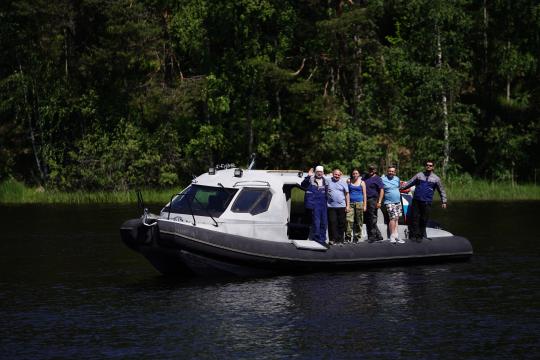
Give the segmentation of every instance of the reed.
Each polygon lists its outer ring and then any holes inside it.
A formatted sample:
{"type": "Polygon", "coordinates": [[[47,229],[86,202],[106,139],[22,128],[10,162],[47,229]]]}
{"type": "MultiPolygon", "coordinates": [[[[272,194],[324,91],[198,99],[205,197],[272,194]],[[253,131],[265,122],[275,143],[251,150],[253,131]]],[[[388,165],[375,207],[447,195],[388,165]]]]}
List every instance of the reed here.
{"type": "MultiPolygon", "coordinates": [[[[36,188],[28,187],[12,179],[7,180],[7,181],[0,183],[0,203],[8,203],[12,204],[16,203],[57,204],[130,204],[137,203],[137,196],[135,191],[94,191],[90,192],[84,191],[66,192],[54,190],[46,190],[40,187],[36,188]]],[[[150,189],[148,190],[141,190],[145,203],[155,203],[164,204],[168,202],[173,194],[177,193],[181,189],[170,189],[154,190],[150,189]]]]}
{"type": "MultiPolygon", "coordinates": [[[[51,190],[46,190],[42,188],[28,187],[23,184],[12,179],[0,183],[0,203],[21,204],[27,203],[56,204],[132,204],[137,203],[136,191],[100,191],[88,192],[84,191],[66,192],[51,190]]],[[[449,201],[481,201],[494,200],[501,201],[524,200],[540,200],[540,186],[531,184],[513,184],[509,182],[497,182],[475,179],[459,179],[444,181],[449,201]]],[[[174,189],[151,189],[141,190],[145,203],[166,204],[174,193],[180,192],[180,188],[174,189]]],[[[303,200],[303,192],[300,190],[293,193],[293,201],[299,201],[303,200]]],[[[434,199],[438,202],[438,194],[434,199]]]]}
{"type": "Polygon", "coordinates": [[[457,180],[445,182],[447,194],[450,201],[461,200],[518,200],[540,200],[540,186],[532,184],[513,184],[510,182],[501,182],[476,179],[465,182],[457,180]]]}

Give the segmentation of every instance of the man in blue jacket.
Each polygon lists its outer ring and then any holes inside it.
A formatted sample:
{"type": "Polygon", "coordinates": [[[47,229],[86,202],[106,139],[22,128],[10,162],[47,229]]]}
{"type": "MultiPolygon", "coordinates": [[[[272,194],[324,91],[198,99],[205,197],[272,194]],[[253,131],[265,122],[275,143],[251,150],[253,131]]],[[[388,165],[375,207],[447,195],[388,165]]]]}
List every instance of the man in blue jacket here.
{"type": "Polygon", "coordinates": [[[409,188],[415,186],[414,194],[411,207],[409,230],[409,238],[420,242],[426,235],[426,226],[428,222],[434,193],[436,189],[441,197],[442,207],[445,210],[447,206],[447,199],[445,191],[440,179],[434,172],[434,161],[426,161],[424,171],[418,173],[402,187],[400,189],[404,190],[409,188]]]}
{"type": "Polygon", "coordinates": [[[328,184],[324,176],[324,170],[322,166],[317,166],[314,172],[312,167],[309,171],[308,174],[302,182],[301,187],[306,191],[304,200],[305,208],[311,210],[313,236],[313,240],[325,246],[326,246],[326,235],[328,223],[327,216],[327,202],[328,184]]]}

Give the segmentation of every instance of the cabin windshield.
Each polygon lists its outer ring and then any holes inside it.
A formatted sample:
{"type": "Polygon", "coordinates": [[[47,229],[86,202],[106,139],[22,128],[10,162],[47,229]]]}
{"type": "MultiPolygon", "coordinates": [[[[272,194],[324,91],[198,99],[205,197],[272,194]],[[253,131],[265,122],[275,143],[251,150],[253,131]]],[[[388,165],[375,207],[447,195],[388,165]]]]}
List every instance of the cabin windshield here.
{"type": "MultiPolygon", "coordinates": [[[[174,198],[171,204],[170,212],[174,213],[191,214],[201,216],[206,216],[219,217],[223,213],[238,190],[220,187],[214,187],[198,185],[192,185],[185,192],[174,198]]],[[[169,211],[168,207],[163,211],[169,211]]]]}

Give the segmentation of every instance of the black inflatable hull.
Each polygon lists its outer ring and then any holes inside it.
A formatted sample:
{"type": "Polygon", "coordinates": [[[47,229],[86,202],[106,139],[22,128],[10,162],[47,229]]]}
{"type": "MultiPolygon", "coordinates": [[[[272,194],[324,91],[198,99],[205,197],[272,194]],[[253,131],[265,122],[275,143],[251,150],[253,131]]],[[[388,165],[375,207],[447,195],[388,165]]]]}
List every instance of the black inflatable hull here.
{"type": "Polygon", "coordinates": [[[214,275],[260,276],[286,273],[349,270],[373,266],[467,260],[472,256],[473,250],[469,241],[465,238],[457,236],[432,238],[419,243],[408,241],[404,244],[392,244],[387,241],[372,243],[347,244],[334,246],[325,251],[299,250],[291,242],[276,242],[260,240],[208,230],[190,225],[170,222],[163,222],[150,227],[145,225],[138,219],[132,219],[123,224],[121,228],[121,236],[126,245],[144,255],[158,271],[166,275],[187,275],[191,274],[214,275]]]}

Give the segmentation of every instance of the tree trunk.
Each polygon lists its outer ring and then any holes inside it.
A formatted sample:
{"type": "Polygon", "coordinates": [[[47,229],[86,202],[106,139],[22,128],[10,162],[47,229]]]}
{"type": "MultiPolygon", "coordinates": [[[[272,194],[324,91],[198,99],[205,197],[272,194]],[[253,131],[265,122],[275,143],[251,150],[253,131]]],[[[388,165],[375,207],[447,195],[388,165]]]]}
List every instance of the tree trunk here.
{"type": "MultiPolygon", "coordinates": [[[[443,86],[441,84],[441,101],[443,121],[444,137],[444,154],[442,168],[442,176],[445,177],[449,161],[450,150],[449,141],[449,130],[448,115],[447,98],[446,93],[443,86]]],[[[438,27],[436,27],[437,51],[437,66],[441,72],[442,70],[442,52],[441,39],[440,32],[438,27]]]]}
{"type": "MultiPolygon", "coordinates": [[[[254,137],[253,120],[252,114],[253,102],[253,95],[251,94],[250,93],[249,97],[246,116],[246,120],[248,143],[248,160],[253,152],[254,137]]],[[[251,87],[253,90],[253,83],[252,81],[251,87]]]]}
{"type": "Polygon", "coordinates": [[[335,82],[334,71],[334,67],[332,66],[330,70],[330,85],[331,85],[330,89],[330,93],[333,97],[335,94],[335,82]]]}
{"type": "Polygon", "coordinates": [[[488,37],[487,33],[488,29],[488,19],[487,4],[487,0],[483,0],[483,48],[484,52],[483,57],[484,57],[483,66],[484,75],[487,77],[488,51],[488,37]]]}
{"type": "Polygon", "coordinates": [[[511,81],[510,76],[507,76],[506,83],[506,100],[509,101],[510,101],[511,95],[511,81]]]}
{"type": "MultiPolygon", "coordinates": [[[[206,100],[203,104],[202,109],[206,123],[207,125],[211,125],[211,120],[209,108],[208,104],[209,100],[208,96],[207,96],[206,100]]],[[[214,166],[214,152],[211,147],[207,147],[207,153],[206,151],[207,161],[209,166],[212,167],[214,166]]]]}
{"type": "Polygon", "coordinates": [[[28,90],[26,84],[24,80],[24,76],[21,64],[19,62],[19,66],[21,81],[23,87],[24,101],[26,109],[28,126],[29,134],[30,139],[36,167],[40,175],[41,184],[43,185],[45,181],[46,176],[43,170],[43,167],[40,159],[39,154],[38,148],[32,123],[32,115],[34,107],[29,103],[28,94],[28,90]]]}
{"type": "Polygon", "coordinates": [[[358,110],[357,112],[358,103],[362,97],[362,93],[360,81],[362,73],[362,58],[361,60],[362,53],[361,42],[358,35],[355,35],[354,38],[356,47],[355,58],[356,65],[354,74],[352,99],[351,103],[352,111],[351,110],[353,120],[356,124],[359,121],[358,116],[358,110]]]}
{"type": "Polygon", "coordinates": [[[68,33],[66,28],[63,29],[64,37],[64,41],[65,69],[65,75],[66,83],[68,82],[69,78],[68,59],[68,53],[69,55],[68,48],[68,38],[67,40],[68,33]]]}
{"type": "Polygon", "coordinates": [[[169,12],[167,8],[163,12],[161,20],[161,25],[163,36],[163,63],[164,69],[163,80],[165,86],[171,86],[173,80],[174,66],[174,60],[170,34],[168,30],[169,24],[169,12]]]}
{"type": "MultiPolygon", "coordinates": [[[[511,93],[511,76],[509,73],[506,78],[506,100],[509,101],[510,101],[511,93]]],[[[508,39],[507,44],[507,51],[510,52],[511,50],[511,43],[508,39]]]]}
{"type": "Polygon", "coordinates": [[[282,117],[282,110],[280,97],[279,90],[276,90],[275,95],[276,107],[277,113],[277,117],[280,121],[282,117]]]}
{"type": "Polygon", "coordinates": [[[248,132],[248,154],[252,154],[253,152],[254,135],[253,124],[253,120],[251,116],[251,112],[252,111],[248,110],[247,122],[248,132]]]}

